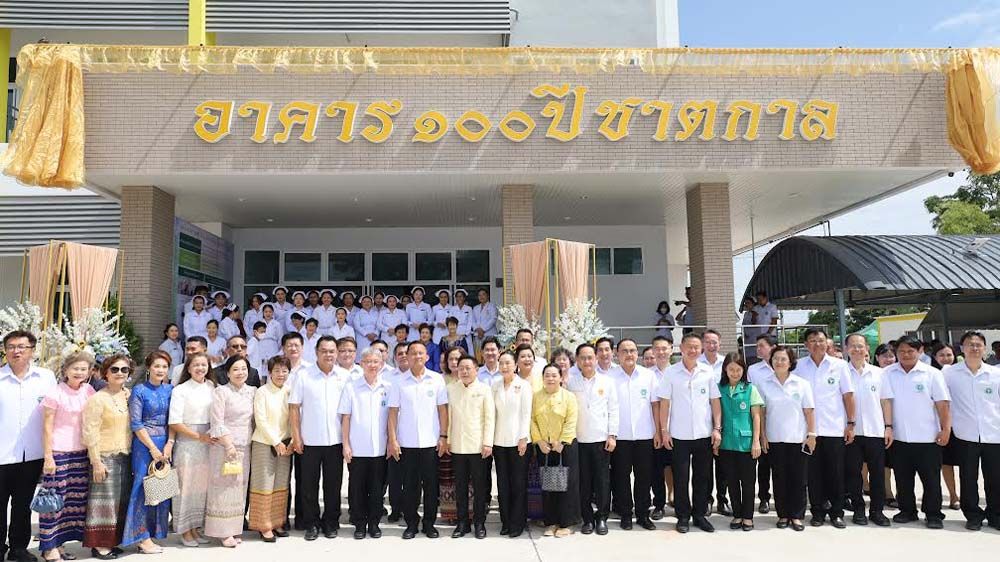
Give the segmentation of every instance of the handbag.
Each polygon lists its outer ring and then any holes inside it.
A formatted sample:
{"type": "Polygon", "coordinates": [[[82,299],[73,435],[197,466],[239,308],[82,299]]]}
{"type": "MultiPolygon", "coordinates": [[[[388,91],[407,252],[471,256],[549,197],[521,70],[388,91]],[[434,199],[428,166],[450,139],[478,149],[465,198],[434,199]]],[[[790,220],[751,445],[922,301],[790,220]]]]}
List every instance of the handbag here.
{"type": "Polygon", "coordinates": [[[64,506],[64,497],[54,488],[40,487],[36,493],[30,505],[30,509],[35,512],[41,514],[45,514],[58,512],[62,510],[64,506]]]}
{"type": "Polygon", "coordinates": [[[145,498],[145,506],[156,506],[180,494],[179,481],[177,472],[167,461],[162,462],[150,462],[148,469],[148,474],[143,479],[143,487],[145,498]]]}
{"type": "Polygon", "coordinates": [[[545,461],[544,465],[539,467],[542,491],[549,492],[566,492],[568,488],[569,467],[563,466],[562,461],[562,456],[560,455],[558,466],[548,466],[548,459],[549,455],[545,455],[545,461]]]}
{"type": "Polygon", "coordinates": [[[241,475],[243,471],[242,455],[240,453],[235,460],[229,461],[224,461],[222,468],[222,475],[225,476],[241,475]]]}

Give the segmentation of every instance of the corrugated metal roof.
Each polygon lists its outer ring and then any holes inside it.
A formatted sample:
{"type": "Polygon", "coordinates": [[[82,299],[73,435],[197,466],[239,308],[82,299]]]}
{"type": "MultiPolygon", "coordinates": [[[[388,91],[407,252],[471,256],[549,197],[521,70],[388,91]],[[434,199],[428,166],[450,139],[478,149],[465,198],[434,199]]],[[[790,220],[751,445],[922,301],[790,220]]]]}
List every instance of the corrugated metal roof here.
{"type": "Polygon", "coordinates": [[[0,27],[15,28],[125,29],[160,30],[185,30],[188,24],[188,0],[114,0],[110,1],[90,0],[0,0],[0,27]]]}
{"type": "Polygon", "coordinates": [[[917,300],[930,293],[958,292],[971,295],[975,292],[1000,291],[1000,236],[837,236],[825,237],[797,236],[779,243],[765,256],[748,286],[745,295],[750,296],[757,290],[765,290],[772,301],[788,304],[829,304],[836,289],[848,291],[848,300],[857,304],[867,300],[872,305],[880,298],[887,302],[925,302],[917,300]]]}
{"type": "Polygon", "coordinates": [[[0,197],[0,255],[22,255],[24,248],[48,243],[50,238],[96,245],[115,247],[119,246],[120,228],[120,203],[98,196],[29,196],[25,197],[0,197]]]}

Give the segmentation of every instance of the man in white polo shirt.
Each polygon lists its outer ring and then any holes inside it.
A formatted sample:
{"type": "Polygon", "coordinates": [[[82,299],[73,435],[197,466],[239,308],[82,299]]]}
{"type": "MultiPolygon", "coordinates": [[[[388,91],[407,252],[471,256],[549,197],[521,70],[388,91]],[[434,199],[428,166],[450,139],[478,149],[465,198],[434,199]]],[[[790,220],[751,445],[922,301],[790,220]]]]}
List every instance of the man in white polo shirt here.
{"type": "Polygon", "coordinates": [[[892,389],[880,368],[869,363],[869,345],[862,334],[850,334],[845,341],[850,360],[849,367],[855,394],[856,416],[855,439],[846,446],[845,485],[854,508],[853,523],[866,526],[869,518],[878,526],[889,526],[891,521],[883,514],[885,493],[885,451],[893,442],[892,409],[892,389]],[[868,518],[865,514],[862,480],[862,467],[866,463],[868,467],[871,495],[868,518]]]}
{"type": "Polygon", "coordinates": [[[477,378],[491,388],[493,383],[499,381],[502,377],[499,373],[499,364],[500,346],[498,341],[495,336],[487,336],[482,340],[481,348],[484,364],[478,369],[477,378]]]}
{"type": "Polygon", "coordinates": [[[391,384],[380,376],[384,360],[380,350],[374,345],[362,351],[363,376],[350,382],[340,401],[338,413],[342,415],[342,435],[344,456],[349,468],[348,494],[351,523],[355,526],[354,539],[363,539],[367,535],[378,539],[382,535],[379,525],[382,516],[384,488],[387,467],[386,454],[387,447],[388,397],[391,384]]]}
{"type": "Polygon", "coordinates": [[[811,328],[805,332],[806,347],[810,355],[798,361],[794,373],[809,382],[813,390],[817,431],[818,435],[816,449],[808,462],[808,489],[812,527],[822,526],[827,515],[834,527],[841,529],[847,527],[843,520],[844,510],[844,479],[845,445],[853,442],[856,422],[855,415],[854,390],[848,365],[845,361],[827,354],[827,335],[822,328],[811,328]],[[828,501],[830,506],[829,511],[825,507],[828,501]]]}
{"type": "Polygon", "coordinates": [[[697,527],[706,532],[713,532],[714,528],[708,519],[712,473],[712,447],[721,442],[721,412],[719,378],[712,368],[698,360],[702,350],[702,337],[688,332],[681,340],[682,361],[667,368],[657,393],[659,398],[659,425],[664,445],[673,451],[672,464],[675,487],[675,508],[678,533],[688,532],[692,515],[697,527]],[[693,498],[689,493],[689,484],[693,491],[693,498]]]}
{"type": "Polygon", "coordinates": [[[950,406],[955,443],[961,462],[959,469],[961,488],[961,508],[966,519],[966,528],[970,530],[981,530],[985,518],[988,525],[1000,530],[1000,370],[985,364],[983,358],[986,352],[986,341],[982,332],[966,332],[960,339],[964,361],[945,367],[943,373],[951,398],[950,406]],[[981,462],[986,492],[986,510],[979,506],[979,468],[981,462]]]}
{"type": "Polygon", "coordinates": [[[437,538],[440,534],[434,526],[438,511],[439,497],[438,459],[447,452],[448,442],[446,430],[448,426],[447,391],[443,377],[439,373],[426,369],[427,351],[423,343],[414,340],[406,349],[410,369],[400,375],[398,383],[393,385],[389,397],[389,454],[401,463],[403,495],[403,516],[407,525],[402,539],[411,539],[416,536],[420,522],[417,510],[422,492],[424,509],[421,531],[429,538],[437,538]]]}
{"type": "MultiPolygon", "coordinates": [[[[295,387],[295,381],[314,364],[303,359],[304,345],[304,339],[302,335],[296,332],[285,333],[281,338],[281,353],[291,362],[291,369],[285,385],[291,389],[295,387]]],[[[289,499],[287,510],[291,511],[294,499],[295,530],[305,530],[302,497],[301,455],[292,455],[293,470],[292,479],[295,483],[294,490],[294,497],[289,499]]],[[[288,530],[289,524],[286,520],[284,531],[288,530]]],[[[261,380],[266,380],[268,373],[262,373],[265,378],[261,380]]]]}
{"type": "Polygon", "coordinates": [[[919,475],[923,489],[921,508],[925,515],[927,528],[943,529],[941,483],[942,447],[947,445],[951,433],[950,396],[947,386],[940,371],[919,360],[923,343],[911,336],[903,336],[897,342],[896,354],[898,362],[885,368],[884,375],[892,386],[894,439],[892,450],[899,511],[892,520],[897,523],[910,523],[918,520],[914,488],[915,475],[919,475]]]}
{"type": "MultiPolygon", "coordinates": [[[[668,503],[673,503],[673,480],[671,468],[672,452],[661,444],[660,448],[655,449],[653,454],[652,489],[652,511],[650,517],[653,521],[657,521],[666,516],[665,509],[668,503]]],[[[670,362],[673,351],[673,343],[672,336],[658,335],[652,339],[650,348],[653,352],[654,362],[651,368],[656,378],[656,388],[658,389],[667,370],[670,366],[670,362]]]]}
{"type": "Polygon", "coordinates": [[[42,470],[43,458],[43,417],[42,398],[58,384],[51,370],[31,365],[37,338],[30,332],[16,330],[5,335],[3,343],[7,364],[0,368],[0,471],[0,558],[7,552],[7,559],[22,562],[34,562],[35,558],[27,549],[31,538],[31,516],[30,505],[42,470]],[[10,510],[9,529],[7,515],[9,505],[10,510]]]}
{"type": "Polygon", "coordinates": [[[303,513],[306,541],[316,540],[320,531],[328,538],[335,538],[339,530],[340,494],[343,475],[343,455],[341,421],[338,409],[345,387],[350,381],[336,366],[337,348],[336,339],[331,336],[322,336],[317,343],[317,364],[296,377],[289,398],[289,415],[295,450],[300,455],[303,513]],[[324,511],[320,517],[319,492],[321,474],[322,474],[324,511]]]}
{"type": "Polygon", "coordinates": [[[578,408],[577,439],[579,444],[581,516],[583,523],[580,533],[604,535],[608,533],[607,520],[610,509],[610,458],[615,449],[619,426],[618,396],[614,382],[611,378],[596,371],[596,352],[593,345],[585,343],[576,348],[576,365],[580,374],[570,377],[566,387],[576,396],[578,408]],[[596,498],[596,514],[590,498],[596,498]]]}

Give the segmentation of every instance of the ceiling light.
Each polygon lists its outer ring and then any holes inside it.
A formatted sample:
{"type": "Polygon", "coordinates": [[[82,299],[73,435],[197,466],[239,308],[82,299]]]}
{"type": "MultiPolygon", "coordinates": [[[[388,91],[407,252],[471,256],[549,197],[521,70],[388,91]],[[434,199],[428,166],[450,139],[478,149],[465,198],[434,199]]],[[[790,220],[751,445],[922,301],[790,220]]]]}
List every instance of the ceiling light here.
{"type": "Polygon", "coordinates": [[[239,200],[237,201],[241,202],[245,202],[247,198],[241,197],[237,199],[239,200]]]}
{"type": "Polygon", "coordinates": [[[366,217],[365,220],[366,223],[370,223],[373,222],[373,218],[371,217],[366,217]]]}
{"type": "Polygon", "coordinates": [[[272,218],[266,218],[265,221],[269,223],[273,223],[274,221],[274,219],[272,218]]]}
{"type": "Polygon", "coordinates": [[[580,198],[582,200],[587,200],[588,198],[588,196],[586,195],[581,195],[580,198]]]}
{"type": "Polygon", "coordinates": [[[468,200],[472,201],[476,201],[476,197],[474,196],[472,196],[468,198],[470,199],[468,200]]]}
{"type": "Polygon", "coordinates": [[[473,216],[469,216],[467,220],[470,222],[473,222],[477,219],[473,216]]]}
{"type": "Polygon", "coordinates": [[[359,202],[359,198],[358,197],[354,197],[353,200],[354,203],[358,203],[359,202]]]}
{"type": "Polygon", "coordinates": [[[801,194],[798,192],[792,192],[789,194],[789,198],[794,198],[799,196],[801,194]]]}
{"type": "Polygon", "coordinates": [[[564,221],[567,221],[571,220],[571,217],[569,216],[565,216],[563,217],[564,221]]]}

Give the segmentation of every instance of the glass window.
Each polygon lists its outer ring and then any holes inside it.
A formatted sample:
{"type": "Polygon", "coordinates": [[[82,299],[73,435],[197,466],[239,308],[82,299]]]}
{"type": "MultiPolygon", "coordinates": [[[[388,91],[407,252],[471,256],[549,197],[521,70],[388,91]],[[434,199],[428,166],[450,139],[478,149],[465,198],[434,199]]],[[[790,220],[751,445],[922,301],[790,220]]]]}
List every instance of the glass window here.
{"type": "Polygon", "coordinates": [[[456,280],[460,283],[470,283],[489,282],[490,278],[490,254],[489,250],[459,250],[455,252],[456,260],[456,280]]]}
{"type": "Polygon", "coordinates": [[[365,270],[363,253],[330,253],[328,256],[328,280],[332,282],[337,281],[364,281],[365,270]]]}
{"type": "Polygon", "coordinates": [[[277,284],[279,280],[279,261],[280,253],[277,251],[246,251],[244,254],[244,284],[277,284]]]}
{"type": "Polygon", "coordinates": [[[296,281],[319,281],[321,276],[321,254],[317,253],[284,253],[284,260],[285,269],[284,274],[284,280],[289,282],[296,281]]]}
{"type": "Polygon", "coordinates": [[[450,281],[452,278],[452,266],[451,259],[452,257],[450,252],[431,253],[419,253],[415,253],[416,279],[420,280],[443,281],[450,281]]]}
{"type": "Polygon", "coordinates": [[[615,248],[613,262],[615,275],[640,275],[643,273],[642,248],[615,248]]]}
{"type": "Polygon", "coordinates": [[[590,270],[598,275],[611,275],[611,248],[596,248],[596,264],[594,261],[594,255],[591,256],[590,270]]]}
{"type": "Polygon", "coordinates": [[[405,281],[409,279],[408,266],[408,253],[372,253],[372,279],[378,281],[405,281]]]}

